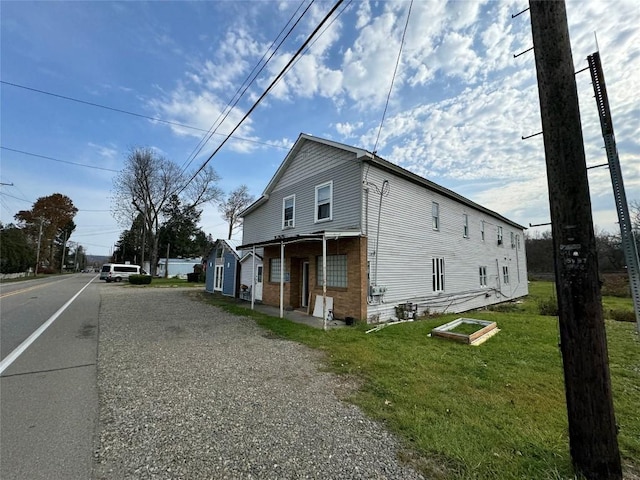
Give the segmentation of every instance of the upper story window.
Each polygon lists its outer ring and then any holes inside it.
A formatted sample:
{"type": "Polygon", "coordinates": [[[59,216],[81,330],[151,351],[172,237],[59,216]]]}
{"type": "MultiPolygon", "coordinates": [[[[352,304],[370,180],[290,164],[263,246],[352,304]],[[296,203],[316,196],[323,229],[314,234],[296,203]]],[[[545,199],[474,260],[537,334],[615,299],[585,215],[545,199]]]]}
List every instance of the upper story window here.
{"type": "Polygon", "coordinates": [[[439,230],[440,223],[439,220],[439,205],[437,202],[433,202],[432,205],[432,226],[433,230],[439,230]]]}
{"type": "Polygon", "coordinates": [[[463,214],[463,236],[464,238],[468,238],[469,236],[469,227],[468,214],[463,214]]]}
{"type": "Polygon", "coordinates": [[[319,185],[315,187],[315,222],[331,220],[332,218],[332,181],[319,185]]]}
{"type": "Polygon", "coordinates": [[[485,223],[484,219],[481,223],[481,239],[484,243],[485,239],[485,223]]]}
{"type": "Polygon", "coordinates": [[[497,229],[497,243],[498,245],[502,245],[503,243],[503,228],[500,226],[498,226],[497,229]]]}
{"type": "Polygon", "coordinates": [[[516,247],[519,251],[521,249],[520,238],[520,237],[517,233],[516,236],[516,247]]]}
{"type": "Polygon", "coordinates": [[[295,195],[291,195],[283,199],[282,228],[293,228],[295,225],[295,195]]]}
{"type": "Polygon", "coordinates": [[[510,234],[510,240],[511,248],[514,249],[516,247],[515,234],[516,233],[512,232],[510,234]]]}

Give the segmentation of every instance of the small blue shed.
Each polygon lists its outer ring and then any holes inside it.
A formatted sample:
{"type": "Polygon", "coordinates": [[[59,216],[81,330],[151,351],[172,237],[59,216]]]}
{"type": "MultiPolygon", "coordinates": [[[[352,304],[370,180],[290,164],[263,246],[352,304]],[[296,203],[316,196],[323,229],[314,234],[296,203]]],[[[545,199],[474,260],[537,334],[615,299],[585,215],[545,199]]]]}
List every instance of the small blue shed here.
{"type": "Polygon", "coordinates": [[[210,293],[219,292],[228,296],[237,297],[238,295],[240,280],[240,257],[235,247],[239,245],[239,241],[235,240],[217,239],[206,258],[206,279],[205,290],[210,293]]]}

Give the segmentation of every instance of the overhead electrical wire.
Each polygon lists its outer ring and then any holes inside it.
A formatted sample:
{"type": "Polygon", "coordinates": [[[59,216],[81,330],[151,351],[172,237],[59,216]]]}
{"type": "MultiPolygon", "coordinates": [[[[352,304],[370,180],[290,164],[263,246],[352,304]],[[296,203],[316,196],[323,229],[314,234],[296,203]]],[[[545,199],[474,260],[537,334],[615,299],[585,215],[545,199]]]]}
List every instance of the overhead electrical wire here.
{"type": "Polygon", "coordinates": [[[63,160],[58,159],[51,157],[24,151],[3,146],[0,146],[0,149],[35,157],[49,160],[78,166],[106,171],[115,172],[119,172],[119,170],[112,169],[74,162],[63,160]]]}
{"type": "Polygon", "coordinates": [[[374,155],[377,154],[377,147],[387,110],[396,76],[402,52],[409,21],[412,7],[413,4],[413,0],[411,0],[408,10],[406,21],[403,32],[400,46],[393,74],[391,83],[385,104],[383,113],[375,143],[372,152],[374,155]]]}
{"type": "Polygon", "coordinates": [[[316,0],[312,0],[298,18],[274,50],[273,47],[277,41],[294,18],[304,3],[304,0],[298,7],[278,34],[274,39],[270,46],[266,49],[261,58],[256,64],[236,91],[225,107],[220,113],[207,132],[198,143],[185,162],[180,173],[184,173],[211,138],[217,131],[240,100],[245,94],[247,90],[256,80],[258,76],[264,69],[307,12],[316,0]],[[270,50],[271,54],[265,62],[264,60],[270,50]],[[260,68],[256,73],[256,69],[262,64],[260,68]]]}
{"type": "MultiPolygon", "coordinates": [[[[121,109],[116,108],[67,96],[62,95],[51,92],[22,85],[2,80],[0,80],[0,84],[11,86],[22,89],[54,97],[61,99],[108,110],[123,114],[129,115],[150,120],[157,122],[189,129],[208,133],[209,130],[181,123],[167,120],[121,109]]],[[[272,147],[285,149],[286,147],[281,146],[246,138],[235,136],[234,140],[242,141],[264,145],[272,147]]],[[[227,134],[219,133],[217,135],[224,136],[227,134]]]]}
{"type": "Polygon", "coordinates": [[[301,54],[316,34],[345,0],[338,0],[336,3],[299,48],[293,56],[267,88],[255,102],[252,106],[220,144],[200,167],[177,193],[181,193],[197,176],[206,166],[209,162],[221,149],[231,137],[233,134],[257,107],[266,96],[288,70],[289,68],[301,54]]]}

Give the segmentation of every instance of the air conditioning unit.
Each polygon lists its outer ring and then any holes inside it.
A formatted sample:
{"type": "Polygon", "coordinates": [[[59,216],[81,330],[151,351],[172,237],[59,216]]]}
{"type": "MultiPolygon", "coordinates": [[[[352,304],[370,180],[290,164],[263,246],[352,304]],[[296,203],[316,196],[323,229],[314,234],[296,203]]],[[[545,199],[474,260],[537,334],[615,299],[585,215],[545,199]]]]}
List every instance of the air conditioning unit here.
{"type": "Polygon", "coordinates": [[[293,227],[294,226],[294,222],[293,219],[288,219],[284,221],[284,226],[285,228],[289,227],[293,227]]]}
{"type": "Polygon", "coordinates": [[[386,286],[372,285],[369,288],[369,292],[370,296],[379,296],[384,295],[387,289],[387,287],[386,286]]]}

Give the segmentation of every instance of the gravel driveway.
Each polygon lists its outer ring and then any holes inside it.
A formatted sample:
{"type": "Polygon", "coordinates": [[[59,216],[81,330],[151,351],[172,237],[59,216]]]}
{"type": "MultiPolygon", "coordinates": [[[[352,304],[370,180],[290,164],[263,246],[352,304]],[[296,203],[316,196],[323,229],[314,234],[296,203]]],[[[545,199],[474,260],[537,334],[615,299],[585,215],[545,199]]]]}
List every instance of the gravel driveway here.
{"type": "Polygon", "coordinates": [[[301,345],[271,337],[250,319],[233,315],[191,298],[188,289],[135,288],[104,284],[100,317],[98,378],[100,413],[96,445],[94,478],[101,479],[419,479],[423,477],[397,460],[398,442],[378,424],[370,420],[355,406],[340,401],[336,393],[348,387],[340,377],[322,371],[319,353],[301,345]]]}

